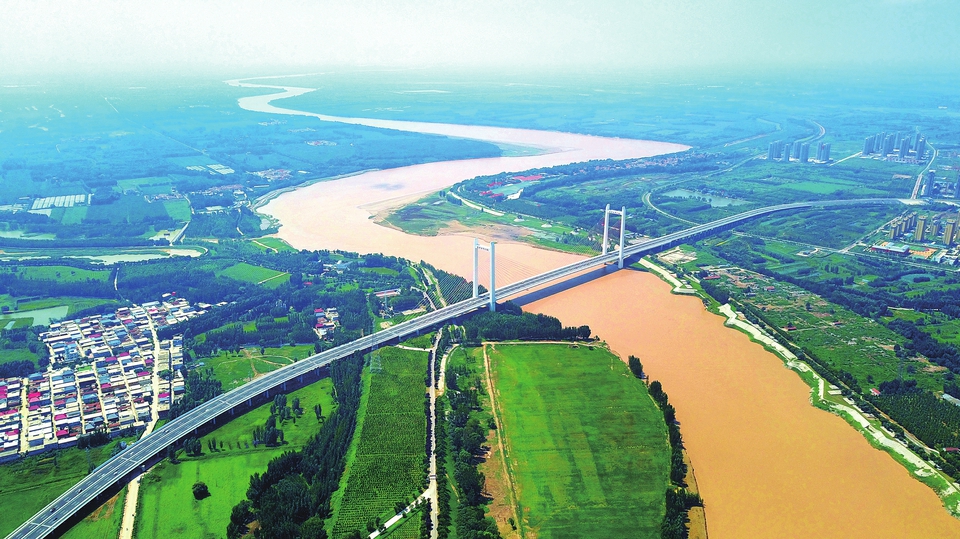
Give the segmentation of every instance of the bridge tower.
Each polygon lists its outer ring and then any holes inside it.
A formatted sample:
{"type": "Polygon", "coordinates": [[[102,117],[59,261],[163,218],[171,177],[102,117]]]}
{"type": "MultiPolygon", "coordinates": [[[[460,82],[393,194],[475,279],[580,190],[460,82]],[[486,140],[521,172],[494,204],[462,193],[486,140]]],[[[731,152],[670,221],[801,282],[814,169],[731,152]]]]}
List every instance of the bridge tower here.
{"type": "Polygon", "coordinates": [[[478,239],[475,238],[473,252],[473,298],[477,298],[479,294],[478,283],[479,251],[482,250],[489,251],[490,255],[490,277],[489,290],[490,294],[489,309],[493,313],[495,310],[496,304],[495,281],[495,241],[491,241],[488,246],[481,246],[478,239]]]}
{"type": "Polygon", "coordinates": [[[620,210],[611,210],[609,204],[607,204],[604,213],[604,227],[602,249],[602,255],[608,254],[609,231],[609,222],[611,214],[620,216],[619,256],[618,263],[618,267],[622,269],[624,264],[624,247],[626,210],[625,206],[620,210]]]}

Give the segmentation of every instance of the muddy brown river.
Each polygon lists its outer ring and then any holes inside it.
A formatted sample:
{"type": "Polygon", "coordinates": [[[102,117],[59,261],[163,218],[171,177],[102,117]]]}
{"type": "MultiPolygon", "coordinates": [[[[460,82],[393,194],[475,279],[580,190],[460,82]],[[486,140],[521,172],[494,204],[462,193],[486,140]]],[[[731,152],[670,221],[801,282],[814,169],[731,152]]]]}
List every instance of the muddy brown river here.
{"type": "MultiPolygon", "coordinates": [[[[709,536],[714,539],[743,538],[960,537],[960,520],[950,517],[933,491],[913,478],[887,454],[871,447],[864,438],[839,418],[810,406],[808,387],[776,357],[738,332],[724,327],[721,317],[706,312],[697,298],[671,295],[669,286],[651,274],[624,269],[525,305],[526,309],[559,317],[565,325],[587,324],[618,353],[639,355],[652,378],[661,380],[675,407],[705,502],[709,536]]],[[[372,214],[477,175],[581,161],[585,158],[626,158],[675,151],[681,147],[651,142],[529,131],[411,123],[345,118],[354,123],[529,145],[545,149],[542,155],[445,162],[372,172],[338,180],[319,183],[280,195],[261,209],[284,223],[278,235],[298,248],[378,252],[422,261],[470,278],[472,235],[413,236],[375,224],[372,214]]],[[[503,242],[497,246],[499,285],[576,260],[574,255],[541,250],[522,243],[503,242]]],[[[274,107],[269,100],[306,91],[288,88],[275,96],[240,99],[243,107],[264,112],[311,115],[327,121],[335,118],[274,107]]]]}

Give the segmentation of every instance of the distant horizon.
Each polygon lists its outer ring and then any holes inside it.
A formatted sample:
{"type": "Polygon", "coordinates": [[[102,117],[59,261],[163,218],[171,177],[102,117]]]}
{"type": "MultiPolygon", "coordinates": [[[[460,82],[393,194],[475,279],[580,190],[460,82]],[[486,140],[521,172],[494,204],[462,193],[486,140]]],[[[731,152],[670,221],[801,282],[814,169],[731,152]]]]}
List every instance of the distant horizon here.
{"type": "Polygon", "coordinates": [[[714,65],[707,68],[674,66],[651,68],[552,68],[548,66],[505,68],[434,65],[417,66],[289,65],[270,64],[261,66],[211,66],[173,67],[166,69],[144,69],[122,68],[94,71],[78,66],[70,70],[51,70],[24,72],[8,71],[0,72],[0,87],[27,86],[38,84],[68,84],[98,82],[109,84],[125,83],[131,81],[184,80],[222,81],[240,79],[262,79],[264,84],[289,78],[289,85],[296,86],[296,78],[312,76],[347,77],[361,77],[379,74],[393,74],[392,81],[399,82],[406,78],[425,83],[427,78],[437,78],[437,82],[450,83],[490,82],[495,83],[536,83],[530,81],[541,80],[546,84],[553,82],[588,82],[634,84],[640,83],[677,84],[774,84],[795,85],[843,83],[892,84],[925,88],[933,86],[960,84],[960,65],[948,66],[936,72],[936,77],[919,80],[915,68],[873,70],[868,68],[785,68],[781,66],[728,66],[714,65]]]}
{"type": "Polygon", "coordinates": [[[823,71],[898,72],[912,78],[939,77],[944,70],[958,72],[953,51],[960,50],[960,35],[936,28],[960,20],[960,4],[943,0],[852,0],[838,4],[824,0],[813,0],[803,5],[773,4],[763,0],[679,0],[666,4],[651,0],[603,0],[596,2],[545,0],[520,6],[504,0],[468,1],[447,4],[436,0],[401,0],[387,4],[364,0],[346,4],[324,1],[281,0],[270,5],[244,0],[200,3],[176,0],[155,4],[102,0],[12,2],[0,0],[0,63],[4,79],[11,74],[26,76],[126,73],[141,70],[162,73],[228,70],[232,72],[292,71],[322,65],[330,69],[420,69],[618,73],[646,73],[714,71],[744,72],[753,70],[815,73],[823,71]]]}

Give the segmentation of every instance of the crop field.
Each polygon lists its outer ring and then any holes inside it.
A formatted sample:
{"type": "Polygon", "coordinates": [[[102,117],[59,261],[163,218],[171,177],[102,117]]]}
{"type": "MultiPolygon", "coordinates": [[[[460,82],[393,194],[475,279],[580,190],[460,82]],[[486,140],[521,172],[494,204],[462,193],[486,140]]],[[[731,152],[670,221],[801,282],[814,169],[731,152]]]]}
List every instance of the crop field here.
{"type": "Polygon", "coordinates": [[[419,511],[411,512],[398,524],[394,525],[386,534],[379,536],[388,539],[420,539],[421,513],[422,509],[419,511]]]}
{"type": "MultiPolygon", "coordinates": [[[[51,501],[74,485],[78,481],[86,476],[90,465],[96,466],[106,461],[111,455],[114,448],[121,439],[117,439],[99,448],[90,449],[89,454],[84,450],[73,448],[26,458],[13,462],[0,465],[0,516],[0,535],[5,536],[51,501]]],[[[129,442],[132,438],[123,438],[129,442]]]]}
{"type": "Polygon", "coordinates": [[[229,267],[219,272],[220,275],[232,278],[243,282],[247,282],[257,284],[263,282],[264,286],[269,283],[278,285],[289,280],[289,275],[282,272],[248,264],[242,262],[229,267]],[[287,277],[280,277],[283,275],[287,275],[287,277]]]}
{"type": "Polygon", "coordinates": [[[266,404],[239,417],[220,427],[203,438],[204,455],[198,458],[181,457],[181,462],[175,465],[165,461],[144,477],[142,482],[135,537],[140,539],[173,537],[220,538],[224,536],[232,507],[244,499],[251,475],[255,472],[263,472],[271,460],[284,451],[299,449],[319,430],[320,424],[312,410],[315,404],[321,404],[324,416],[328,416],[333,407],[332,382],[327,378],[316,383],[288,394],[288,406],[294,397],[299,397],[305,412],[296,422],[288,420],[277,426],[284,431],[285,444],[274,449],[264,446],[252,447],[252,432],[254,427],[263,425],[268,417],[270,404],[266,404]],[[211,496],[202,500],[195,500],[190,489],[196,481],[203,481],[208,485],[211,496]],[[211,453],[207,448],[206,443],[210,438],[224,443],[224,449],[211,453]]]}
{"type": "Polygon", "coordinates": [[[107,226],[116,226],[131,223],[139,223],[148,218],[167,218],[168,214],[163,203],[159,202],[148,203],[141,195],[123,195],[116,202],[106,205],[90,205],[87,214],[87,219],[105,221],[111,224],[107,226]]]}
{"type": "Polygon", "coordinates": [[[660,537],[660,526],[665,510],[664,493],[668,483],[670,450],[662,414],[647,393],[645,385],[629,374],[623,361],[602,348],[572,347],[568,345],[496,345],[489,346],[498,411],[509,454],[510,474],[516,489],[524,534],[545,539],[553,537],[660,537]]]}
{"type": "Polygon", "coordinates": [[[358,423],[358,436],[354,439],[355,454],[344,475],[343,496],[335,515],[332,537],[337,538],[353,530],[364,531],[369,520],[379,517],[384,521],[394,514],[396,502],[409,502],[423,491],[426,432],[426,419],[424,411],[425,388],[424,380],[427,370],[428,353],[405,350],[390,347],[382,349],[371,358],[368,390],[364,396],[365,408],[362,419],[358,423]]]}
{"type": "MultiPolygon", "coordinates": [[[[861,316],[796,286],[741,269],[721,270],[722,279],[718,281],[729,292],[742,296],[749,287],[754,295],[740,298],[760,310],[770,323],[784,331],[789,339],[831,365],[850,373],[863,389],[876,388],[882,382],[897,378],[901,364],[894,351],[894,345],[904,345],[903,337],[873,320],[861,316]]],[[[903,376],[907,379],[916,379],[920,387],[932,390],[942,390],[942,368],[920,360],[908,359],[903,366],[903,376]]]]}
{"type": "Polygon", "coordinates": [[[122,522],[124,503],[128,488],[124,486],[119,493],[67,531],[62,537],[66,539],[116,539],[119,535],[122,522]]]}

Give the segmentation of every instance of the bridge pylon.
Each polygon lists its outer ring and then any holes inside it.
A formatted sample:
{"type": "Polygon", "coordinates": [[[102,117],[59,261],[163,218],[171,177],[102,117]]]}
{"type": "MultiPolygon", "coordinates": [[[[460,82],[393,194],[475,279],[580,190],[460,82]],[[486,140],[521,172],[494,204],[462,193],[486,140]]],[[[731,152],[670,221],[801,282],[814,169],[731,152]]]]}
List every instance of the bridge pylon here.
{"type": "Polygon", "coordinates": [[[495,241],[491,241],[487,246],[480,245],[479,240],[475,238],[473,252],[473,298],[477,298],[479,294],[478,272],[479,264],[479,250],[489,251],[490,255],[490,275],[489,290],[490,294],[489,309],[491,312],[495,312],[496,304],[495,273],[495,241]]]}
{"type": "Polygon", "coordinates": [[[625,230],[626,209],[624,205],[621,210],[611,210],[609,204],[607,204],[604,211],[604,227],[602,247],[602,255],[608,254],[609,233],[609,222],[611,214],[620,216],[619,245],[619,250],[618,267],[622,269],[624,264],[625,230]]]}

